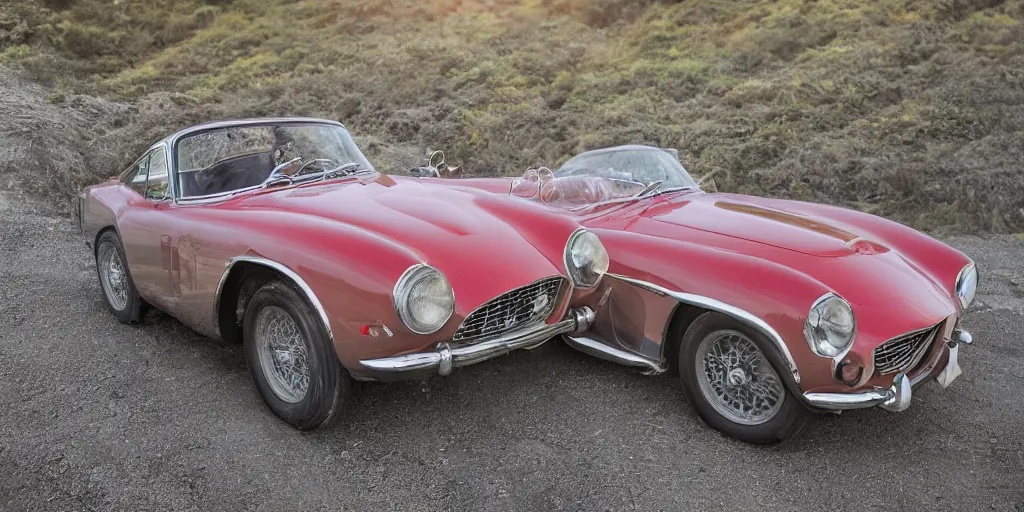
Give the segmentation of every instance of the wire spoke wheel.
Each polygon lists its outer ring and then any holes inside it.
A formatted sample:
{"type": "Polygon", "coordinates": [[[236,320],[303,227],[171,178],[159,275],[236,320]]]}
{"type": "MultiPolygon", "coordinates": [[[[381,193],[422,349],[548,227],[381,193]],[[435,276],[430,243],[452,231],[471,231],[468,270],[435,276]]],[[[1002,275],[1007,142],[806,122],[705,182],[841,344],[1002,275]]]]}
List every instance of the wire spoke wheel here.
{"type": "Polygon", "coordinates": [[[785,393],[782,381],[762,352],[750,338],[736,330],[718,330],[710,333],[701,340],[697,350],[694,368],[701,393],[715,411],[736,423],[744,425],[758,425],[767,422],[777,415],[783,404],[785,393]]]}
{"type": "Polygon", "coordinates": [[[118,250],[111,243],[105,243],[100,246],[97,260],[101,279],[101,285],[105,295],[113,308],[120,311],[126,309],[128,302],[129,288],[128,277],[124,264],[118,250]]]}
{"type": "Polygon", "coordinates": [[[258,312],[255,319],[255,338],[257,351],[263,373],[273,393],[281,400],[288,403],[297,403],[303,400],[309,388],[310,372],[308,356],[308,344],[295,321],[284,309],[276,306],[266,306],[258,312]]]}

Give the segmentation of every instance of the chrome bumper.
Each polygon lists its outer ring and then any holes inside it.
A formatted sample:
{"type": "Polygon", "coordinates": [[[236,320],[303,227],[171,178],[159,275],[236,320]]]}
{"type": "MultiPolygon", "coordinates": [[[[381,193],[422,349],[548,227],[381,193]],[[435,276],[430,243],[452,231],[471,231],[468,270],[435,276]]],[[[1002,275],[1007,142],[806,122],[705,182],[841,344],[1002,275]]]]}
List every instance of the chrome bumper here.
{"type": "Polygon", "coordinates": [[[507,334],[503,336],[470,345],[452,348],[447,342],[438,343],[433,351],[385,358],[364,360],[360,361],[363,366],[374,371],[394,373],[419,372],[426,370],[435,370],[438,375],[447,376],[452,372],[453,368],[471,365],[517,349],[533,348],[558,335],[585,331],[589,328],[595,317],[594,311],[586,307],[569,311],[563,320],[553,324],[543,324],[507,334]]]}
{"type": "MultiPolygon", "coordinates": [[[[894,379],[893,385],[888,388],[875,388],[867,391],[855,393],[804,393],[804,399],[811,406],[815,408],[836,411],[875,407],[898,413],[908,408],[912,399],[912,386],[927,375],[916,376],[913,380],[901,372],[894,379]]],[[[925,372],[937,380],[945,387],[961,373],[958,361],[959,344],[971,344],[973,340],[968,331],[956,330],[948,344],[949,357],[946,366],[939,372],[925,372]]]]}

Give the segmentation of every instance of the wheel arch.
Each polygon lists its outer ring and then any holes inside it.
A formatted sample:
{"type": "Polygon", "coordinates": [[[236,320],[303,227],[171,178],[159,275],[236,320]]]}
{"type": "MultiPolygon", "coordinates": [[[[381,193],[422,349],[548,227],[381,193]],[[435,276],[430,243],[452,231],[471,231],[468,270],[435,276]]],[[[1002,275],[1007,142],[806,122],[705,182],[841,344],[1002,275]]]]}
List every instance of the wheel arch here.
{"type": "Polygon", "coordinates": [[[113,231],[120,239],[120,235],[115,225],[112,224],[104,226],[97,230],[96,234],[91,241],[91,246],[94,257],[98,256],[97,255],[99,240],[106,232],[113,231]]]}
{"type": "Polygon", "coordinates": [[[671,343],[677,343],[669,337],[674,333],[673,328],[684,328],[694,319],[704,312],[713,311],[724,314],[753,329],[765,337],[777,351],[787,366],[786,373],[791,381],[796,384],[800,384],[800,376],[797,365],[789,348],[780,334],[771,326],[761,318],[741,308],[713,298],[671,290],[656,284],[620,275],[611,276],[638,287],[646,289],[662,295],[671,297],[679,302],[670,318],[665,331],[666,338],[669,342],[664,345],[664,356],[670,356],[671,343]],[[690,319],[687,315],[694,315],[690,319]]]}
{"type": "Polygon", "coordinates": [[[695,305],[681,302],[677,302],[666,324],[664,336],[663,360],[667,362],[667,372],[671,375],[677,375],[679,371],[678,357],[683,335],[692,323],[701,315],[711,310],[695,305]]]}
{"type": "Polygon", "coordinates": [[[229,261],[219,283],[214,300],[214,319],[221,338],[227,342],[233,343],[241,341],[241,317],[249,300],[255,292],[263,283],[276,278],[291,283],[316,311],[333,344],[333,335],[330,322],[325,309],[309,285],[295,271],[280,263],[264,257],[247,255],[233,258],[229,261]]]}

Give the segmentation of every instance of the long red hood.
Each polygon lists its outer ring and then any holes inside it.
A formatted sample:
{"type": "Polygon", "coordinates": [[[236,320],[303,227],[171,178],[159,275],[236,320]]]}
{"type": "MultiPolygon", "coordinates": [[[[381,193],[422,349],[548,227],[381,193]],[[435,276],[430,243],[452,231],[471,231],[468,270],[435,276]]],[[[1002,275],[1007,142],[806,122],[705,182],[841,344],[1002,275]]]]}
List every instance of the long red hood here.
{"type": "Polygon", "coordinates": [[[686,241],[731,252],[737,252],[792,268],[822,283],[855,304],[877,304],[902,300],[907,289],[928,291],[934,300],[918,301],[929,315],[941,315],[949,304],[951,283],[942,282],[882,237],[864,228],[830,218],[826,211],[812,212],[815,205],[740,195],[691,193],[667,196],[659,200],[635,205],[594,218],[588,223],[599,224],[627,220],[622,227],[629,232],[686,241]]]}
{"type": "Polygon", "coordinates": [[[218,208],[258,210],[266,214],[258,218],[267,223],[266,230],[301,229],[305,225],[324,223],[371,233],[409,255],[408,260],[426,262],[442,271],[455,289],[459,309],[470,309],[501,293],[551,275],[564,275],[561,261],[566,241],[579,224],[570,218],[553,215],[536,205],[508,200],[470,188],[447,187],[404,178],[379,175],[367,180],[336,180],[262,192],[225,203],[218,208]]]}

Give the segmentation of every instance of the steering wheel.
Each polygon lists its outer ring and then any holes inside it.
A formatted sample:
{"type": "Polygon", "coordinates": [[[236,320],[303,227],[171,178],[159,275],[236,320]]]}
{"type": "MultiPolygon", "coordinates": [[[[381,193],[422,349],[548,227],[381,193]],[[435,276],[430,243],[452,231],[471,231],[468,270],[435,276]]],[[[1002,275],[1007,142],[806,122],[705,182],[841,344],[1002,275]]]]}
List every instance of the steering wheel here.
{"type": "Polygon", "coordinates": [[[302,172],[312,165],[317,164],[321,165],[321,167],[333,164],[333,161],[329,159],[314,159],[304,163],[300,166],[298,168],[292,175],[297,176],[302,174],[302,172]]]}

